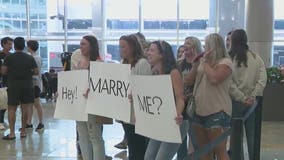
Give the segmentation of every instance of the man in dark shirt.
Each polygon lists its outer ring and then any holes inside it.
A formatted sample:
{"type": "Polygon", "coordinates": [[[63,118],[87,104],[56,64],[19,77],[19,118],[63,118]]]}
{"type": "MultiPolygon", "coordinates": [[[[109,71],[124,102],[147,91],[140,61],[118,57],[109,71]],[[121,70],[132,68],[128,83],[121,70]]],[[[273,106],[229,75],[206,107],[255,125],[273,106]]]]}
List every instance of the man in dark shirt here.
{"type": "Polygon", "coordinates": [[[14,41],[14,45],[15,53],[10,55],[5,58],[1,70],[3,74],[7,74],[8,82],[8,117],[9,123],[10,133],[2,138],[4,140],[15,140],[15,127],[16,113],[17,107],[20,103],[22,107],[22,126],[21,133],[20,135],[22,139],[26,137],[25,131],[25,127],[27,119],[27,107],[32,107],[34,101],[34,97],[32,81],[32,75],[38,75],[38,69],[35,61],[33,57],[23,52],[25,45],[25,40],[21,37],[17,37],[14,41]]]}
{"type": "MultiPolygon", "coordinates": [[[[5,57],[9,55],[10,53],[11,55],[10,50],[12,49],[13,43],[13,39],[9,37],[5,37],[1,39],[1,45],[3,49],[0,52],[0,69],[1,67],[5,57]]],[[[6,129],[5,126],[4,120],[6,109],[1,109],[0,112],[0,130],[4,130],[6,129]]],[[[5,87],[7,87],[7,76],[3,76],[0,72],[0,88],[5,87]]]]}

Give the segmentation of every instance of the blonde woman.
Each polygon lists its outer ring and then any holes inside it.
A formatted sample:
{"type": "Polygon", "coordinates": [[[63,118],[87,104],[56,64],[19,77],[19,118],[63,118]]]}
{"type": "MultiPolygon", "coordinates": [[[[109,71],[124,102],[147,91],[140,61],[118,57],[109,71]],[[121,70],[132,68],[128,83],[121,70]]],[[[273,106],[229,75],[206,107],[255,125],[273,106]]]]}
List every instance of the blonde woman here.
{"type": "MultiPolygon", "coordinates": [[[[200,148],[204,146],[214,139],[221,135],[230,125],[230,119],[232,108],[231,99],[229,95],[229,85],[231,78],[233,70],[233,64],[228,54],[227,54],[223,39],[219,34],[214,33],[209,35],[205,38],[205,53],[204,57],[199,61],[199,65],[194,62],[193,67],[189,73],[186,77],[186,81],[188,85],[195,83],[194,90],[195,95],[196,107],[195,114],[193,118],[193,124],[194,134],[196,137],[198,148],[200,148]]],[[[202,156],[200,159],[203,160],[209,160],[213,159],[213,154],[214,152],[219,160],[230,160],[226,152],[226,144],[227,140],[225,140],[215,147],[212,152],[202,156]]]]}
{"type": "MultiPolygon", "coordinates": [[[[186,106],[190,95],[192,94],[194,85],[189,85],[185,84],[184,78],[192,68],[192,64],[191,63],[193,60],[195,56],[199,55],[202,51],[201,43],[199,39],[195,37],[191,36],[190,36],[186,38],[183,46],[183,53],[182,53],[184,58],[178,61],[178,67],[180,71],[182,74],[182,76],[184,84],[184,88],[185,106],[186,106]]],[[[192,138],[195,137],[191,134],[193,133],[191,125],[191,119],[189,122],[189,128],[188,133],[189,137],[188,144],[187,143],[187,137],[184,139],[178,151],[177,156],[177,160],[183,160],[186,155],[187,157],[188,151],[189,153],[193,151],[194,151],[195,141],[196,140],[192,138]],[[188,145],[188,150],[187,148],[188,145]]]]}

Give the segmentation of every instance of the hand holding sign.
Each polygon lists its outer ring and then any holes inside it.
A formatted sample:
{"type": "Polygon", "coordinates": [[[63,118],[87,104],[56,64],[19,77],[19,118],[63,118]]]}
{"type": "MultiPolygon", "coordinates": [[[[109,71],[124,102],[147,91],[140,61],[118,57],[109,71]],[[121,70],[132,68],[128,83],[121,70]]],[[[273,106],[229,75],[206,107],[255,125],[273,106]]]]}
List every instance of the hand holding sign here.
{"type": "Polygon", "coordinates": [[[181,125],[183,121],[183,116],[180,114],[178,114],[175,119],[176,123],[176,124],[181,125]]]}
{"type": "Polygon", "coordinates": [[[181,124],[182,119],[181,115],[177,115],[174,98],[171,79],[169,75],[159,75],[155,76],[130,76],[132,91],[136,121],[135,126],[135,132],[142,135],[158,140],[166,142],[177,143],[181,143],[181,137],[179,127],[180,126],[176,124],[181,124]]]}
{"type": "Polygon", "coordinates": [[[87,114],[85,113],[85,109],[87,100],[83,97],[83,93],[85,92],[88,87],[88,71],[86,70],[76,70],[72,71],[58,72],[58,94],[54,116],[54,118],[62,119],[66,119],[82,121],[87,121],[87,114]],[[74,75],[76,75],[76,79],[70,77],[74,77],[74,75]]]}
{"type": "Polygon", "coordinates": [[[86,113],[93,114],[113,118],[126,122],[130,122],[130,105],[128,97],[130,90],[129,76],[130,74],[130,65],[122,64],[107,63],[97,62],[90,62],[90,91],[88,95],[86,113]]]}

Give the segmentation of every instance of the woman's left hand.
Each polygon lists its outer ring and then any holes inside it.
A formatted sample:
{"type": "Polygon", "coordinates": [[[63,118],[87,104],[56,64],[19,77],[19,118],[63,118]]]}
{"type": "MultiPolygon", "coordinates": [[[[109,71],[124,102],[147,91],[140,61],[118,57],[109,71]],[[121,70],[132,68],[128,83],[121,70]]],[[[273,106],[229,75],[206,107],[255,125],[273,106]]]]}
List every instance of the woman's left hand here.
{"type": "Polygon", "coordinates": [[[129,94],[128,97],[130,103],[133,103],[133,98],[132,94],[129,94]]]}
{"type": "Polygon", "coordinates": [[[180,114],[178,114],[175,119],[176,123],[176,124],[181,125],[183,120],[183,116],[180,114]]]}
{"type": "Polygon", "coordinates": [[[89,87],[83,95],[87,100],[88,96],[90,90],[89,87]]]}

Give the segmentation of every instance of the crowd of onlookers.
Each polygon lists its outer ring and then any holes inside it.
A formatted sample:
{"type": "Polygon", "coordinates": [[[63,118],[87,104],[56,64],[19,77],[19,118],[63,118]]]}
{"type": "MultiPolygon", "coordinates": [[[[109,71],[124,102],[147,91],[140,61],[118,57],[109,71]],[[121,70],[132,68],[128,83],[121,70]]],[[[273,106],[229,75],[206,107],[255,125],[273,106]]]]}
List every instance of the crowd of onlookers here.
{"type": "Polygon", "coordinates": [[[16,138],[15,131],[16,111],[19,105],[22,113],[21,125],[23,126],[19,128],[20,134],[20,138],[26,138],[26,129],[33,129],[32,119],[33,111],[33,105],[37,111],[38,119],[38,124],[35,130],[37,131],[41,131],[44,129],[43,118],[43,114],[42,107],[40,101],[40,95],[42,88],[42,82],[40,74],[41,64],[41,57],[36,53],[39,47],[39,43],[34,40],[29,40],[26,42],[24,38],[20,37],[13,39],[9,37],[5,37],[1,39],[1,43],[2,51],[0,52],[1,58],[1,87],[6,87],[7,97],[7,106],[0,110],[0,129],[4,130],[9,127],[10,133],[1,138],[4,140],[13,140],[16,138]],[[8,110],[8,124],[5,123],[4,120],[6,110],[8,110]],[[14,53],[10,52],[14,45],[14,53]],[[23,52],[26,47],[27,52],[23,52]]]}
{"type": "MultiPolygon", "coordinates": [[[[243,117],[255,103],[260,104],[256,107],[261,107],[263,90],[266,84],[267,78],[264,62],[258,54],[250,50],[247,44],[247,36],[245,30],[237,29],[228,33],[225,40],[218,33],[213,33],[206,36],[204,46],[197,37],[191,36],[185,38],[184,44],[179,47],[176,56],[171,46],[167,41],[159,40],[150,42],[140,33],[120,36],[119,41],[121,64],[131,64],[131,75],[160,75],[167,74],[171,77],[175,103],[176,115],[174,122],[179,125],[181,136],[183,140],[182,144],[165,142],[145,137],[135,133],[135,120],[131,123],[121,122],[124,132],[124,139],[114,147],[122,149],[128,148],[128,160],[171,160],[177,152],[177,160],[182,160],[190,153],[201,148],[224,133],[231,127],[237,132],[243,128],[236,128],[232,119],[243,117]],[[195,101],[195,106],[191,115],[187,114],[186,109],[193,97],[195,101]]],[[[43,81],[47,99],[51,98],[56,92],[57,79],[54,70],[39,77],[41,65],[40,58],[36,53],[38,46],[38,41],[28,40],[27,46],[31,55],[24,53],[25,41],[21,36],[14,39],[6,38],[1,40],[2,49],[1,56],[1,66],[2,85],[8,87],[8,117],[10,133],[2,138],[6,140],[15,140],[15,113],[17,106],[21,106],[23,117],[20,137],[25,138],[25,129],[33,127],[31,123],[32,104],[37,109],[39,120],[37,130],[43,129],[42,110],[39,101],[40,94],[42,90],[40,82],[43,81]],[[15,54],[10,53],[14,41],[15,54]]],[[[76,121],[76,128],[78,139],[78,149],[84,160],[97,160],[112,159],[105,152],[104,141],[102,135],[104,119],[98,116],[89,114],[87,122],[76,121]]],[[[70,65],[71,70],[89,69],[90,61],[103,61],[100,55],[98,40],[94,35],[85,35],[80,42],[80,48],[72,54],[70,65]]],[[[257,139],[255,135],[259,121],[259,114],[257,110],[251,114],[244,124],[248,148],[249,160],[254,159],[257,139]]],[[[215,158],[222,160],[229,160],[232,153],[237,152],[243,152],[243,150],[236,150],[232,136],[229,144],[226,139],[220,143],[210,152],[200,157],[201,160],[210,160],[215,158]]],[[[5,111],[1,109],[0,129],[4,129],[4,115],[5,111]]],[[[133,107],[132,95],[129,95],[129,103],[133,107]]],[[[280,67],[280,71],[284,76],[284,68],[280,67]]],[[[89,91],[86,87],[86,99],[89,91]]]]}

